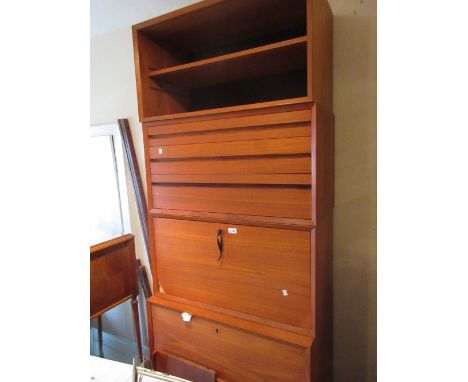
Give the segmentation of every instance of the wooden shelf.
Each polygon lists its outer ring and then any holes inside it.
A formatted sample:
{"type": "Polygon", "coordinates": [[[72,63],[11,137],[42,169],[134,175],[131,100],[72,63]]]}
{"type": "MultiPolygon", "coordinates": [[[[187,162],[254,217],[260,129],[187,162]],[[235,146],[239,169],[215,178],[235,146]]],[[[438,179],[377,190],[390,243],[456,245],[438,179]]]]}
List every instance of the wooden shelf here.
{"type": "Polygon", "coordinates": [[[167,83],[184,88],[196,88],[234,81],[301,69],[305,69],[307,64],[307,36],[301,37],[279,42],[203,60],[153,71],[147,75],[157,81],[162,88],[167,83]]]}
{"type": "Polygon", "coordinates": [[[255,103],[251,104],[242,104],[242,105],[208,109],[182,113],[177,113],[145,118],[141,121],[145,123],[161,121],[167,121],[177,119],[187,119],[208,116],[212,116],[220,114],[224,115],[231,113],[250,111],[255,111],[259,114],[261,114],[261,109],[269,109],[273,107],[294,107],[296,104],[298,109],[302,109],[304,104],[308,104],[308,108],[313,100],[309,97],[300,97],[296,98],[292,98],[273,101],[255,103]]]}

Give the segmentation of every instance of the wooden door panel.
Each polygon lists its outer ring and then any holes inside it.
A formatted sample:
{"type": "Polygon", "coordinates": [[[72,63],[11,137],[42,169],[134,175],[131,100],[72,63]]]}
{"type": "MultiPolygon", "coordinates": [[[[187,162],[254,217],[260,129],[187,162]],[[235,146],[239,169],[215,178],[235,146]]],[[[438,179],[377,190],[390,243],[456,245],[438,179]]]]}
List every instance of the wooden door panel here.
{"type": "Polygon", "coordinates": [[[237,214],[265,216],[288,217],[302,219],[311,219],[311,199],[310,188],[280,187],[261,187],[247,186],[243,187],[231,186],[188,186],[166,185],[153,185],[153,208],[180,210],[213,212],[237,214]]]}
{"type": "Polygon", "coordinates": [[[279,341],[199,316],[193,316],[190,322],[186,323],[182,320],[180,311],[152,304],[154,346],[156,351],[167,352],[205,366],[215,370],[217,377],[230,382],[305,382],[308,378],[308,372],[310,360],[307,350],[299,346],[279,341]]]}
{"type": "Polygon", "coordinates": [[[164,293],[269,319],[275,321],[310,329],[311,315],[310,232],[258,227],[240,226],[173,219],[155,218],[154,227],[156,234],[155,249],[159,283],[164,293]],[[219,253],[216,237],[216,233],[219,228],[223,233],[223,262],[218,261],[219,253]],[[228,228],[235,228],[238,233],[230,234],[228,228]]]}

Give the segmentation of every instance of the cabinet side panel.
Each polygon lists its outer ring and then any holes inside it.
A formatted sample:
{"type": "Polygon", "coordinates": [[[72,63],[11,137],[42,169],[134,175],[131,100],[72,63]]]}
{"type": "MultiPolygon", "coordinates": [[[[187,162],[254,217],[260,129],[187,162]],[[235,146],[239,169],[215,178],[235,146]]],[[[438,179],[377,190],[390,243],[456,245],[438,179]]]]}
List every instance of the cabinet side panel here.
{"type": "Polygon", "coordinates": [[[316,338],[312,351],[312,368],[314,377],[313,381],[328,382],[332,380],[332,339],[333,305],[332,267],[333,263],[333,207],[334,167],[334,120],[333,115],[325,111],[320,106],[315,106],[315,117],[313,121],[313,131],[316,141],[316,149],[314,154],[316,191],[315,197],[317,206],[315,218],[316,224],[315,232],[313,231],[315,246],[312,250],[315,255],[316,282],[315,287],[315,304],[316,338]]]}
{"type": "Polygon", "coordinates": [[[188,93],[180,89],[176,90],[172,90],[168,87],[163,88],[149,77],[150,71],[166,66],[179,64],[181,61],[171,52],[157,44],[142,32],[134,29],[133,33],[134,45],[135,65],[137,84],[137,91],[140,122],[145,118],[152,117],[157,115],[183,112],[188,110],[189,100],[188,93]]]}
{"type": "Polygon", "coordinates": [[[115,305],[115,303],[131,297],[135,292],[135,279],[133,273],[134,272],[132,254],[134,257],[134,252],[130,246],[125,243],[103,251],[97,255],[92,256],[90,264],[90,285],[92,293],[90,295],[91,317],[96,316],[111,306],[115,305]]]}
{"type": "Polygon", "coordinates": [[[312,100],[320,104],[326,111],[333,112],[333,98],[332,94],[333,76],[333,15],[327,0],[308,0],[309,4],[308,9],[308,22],[309,52],[308,58],[309,60],[309,69],[308,73],[309,77],[309,95],[312,95],[312,100]]]}

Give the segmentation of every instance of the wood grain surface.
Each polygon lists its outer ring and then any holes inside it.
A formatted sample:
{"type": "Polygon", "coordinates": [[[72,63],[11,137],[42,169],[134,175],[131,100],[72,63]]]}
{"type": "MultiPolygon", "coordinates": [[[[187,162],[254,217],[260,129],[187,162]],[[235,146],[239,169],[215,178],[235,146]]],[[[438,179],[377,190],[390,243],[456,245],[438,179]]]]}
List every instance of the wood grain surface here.
{"type": "Polygon", "coordinates": [[[160,328],[153,333],[155,340],[155,349],[186,358],[205,366],[214,369],[219,377],[232,382],[289,381],[293,382],[304,381],[308,378],[307,374],[309,361],[306,349],[286,342],[282,342],[244,330],[240,330],[233,326],[217,321],[194,315],[190,323],[184,323],[181,318],[181,311],[157,305],[152,305],[153,327],[160,328]]]}
{"type": "Polygon", "coordinates": [[[280,229],[243,226],[232,226],[222,224],[159,218],[154,220],[154,228],[157,233],[156,250],[160,286],[167,294],[183,297],[297,326],[310,328],[310,285],[311,281],[310,268],[310,250],[309,233],[305,232],[280,229]],[[218,229],[222,230],[224,237],[223,262],[217,261],[219,253],[215,234],[218,229]],[[231,235],[228,228],[235,228],[237,233],[231,235]]]}

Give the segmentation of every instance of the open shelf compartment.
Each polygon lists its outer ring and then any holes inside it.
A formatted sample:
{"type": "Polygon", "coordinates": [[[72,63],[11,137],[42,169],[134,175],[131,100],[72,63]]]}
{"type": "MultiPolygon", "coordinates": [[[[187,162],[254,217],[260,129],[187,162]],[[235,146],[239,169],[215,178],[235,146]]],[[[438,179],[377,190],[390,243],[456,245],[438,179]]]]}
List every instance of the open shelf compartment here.
{"type": "Polygon", "coordinates": [[[306,0],[238,0],[234,1],[218,0],[208,0],[137,25],[133,27],[140,115],[142,119],[228,107],[308,97],[308,57],[309,45],[306,12],[306,0]]]}
{"type": "Polygon", "coordinates": [[[149,72],[149,76],[160,84],[169,83],[181,86],[200,87],[258,77],[296,70],[304,69],[307,64],[307,36],[301,37],[229,54],[185,64],[149,72]]]}
{"type": "MultiPolygon", "coordinates": [[[[306,8],[306,0],[208,0],[162,16],[137,25],[133,28],[148,38],[180,64],[187,63],[274,43],[306,35],[307,31],[306,8]]],[[[161,69],[172,64],[160,60],[154,69],[161,69]]]]}

